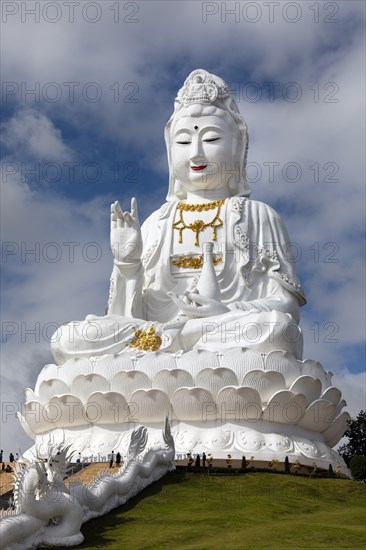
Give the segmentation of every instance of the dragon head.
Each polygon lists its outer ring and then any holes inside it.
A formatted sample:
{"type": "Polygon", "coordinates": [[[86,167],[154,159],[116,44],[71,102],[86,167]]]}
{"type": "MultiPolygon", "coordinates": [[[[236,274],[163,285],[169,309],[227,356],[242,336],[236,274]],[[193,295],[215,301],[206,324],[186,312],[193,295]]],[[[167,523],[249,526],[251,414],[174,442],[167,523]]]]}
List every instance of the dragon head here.
{"type": "Polygon", "coordinates": [[[53,482],[57,480],[63,480],[66,472],[67,467],[70,461],[70,457],[69,452],[71,445],[56,445],[49,442],[48,455],[45,463],[45,467],[47,472],[47,477],[49,482],[53,482]]]}

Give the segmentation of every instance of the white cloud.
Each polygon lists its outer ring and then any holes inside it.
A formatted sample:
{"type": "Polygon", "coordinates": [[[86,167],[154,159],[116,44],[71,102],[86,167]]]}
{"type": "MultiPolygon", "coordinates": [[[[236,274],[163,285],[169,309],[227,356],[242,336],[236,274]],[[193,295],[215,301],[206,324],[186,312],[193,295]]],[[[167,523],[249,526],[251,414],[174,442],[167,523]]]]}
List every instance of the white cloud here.
{"type": "MultiPolygon", "coordinates": [[[[3,273],[6,279],[11,279],[14,283],[2,287],[2,382],[1,387],[4,412],[20,408],[23,401],[23,387],[34,387],[37,376],[45,364],[53,361],[50,349],[49,339],[58,326],[73,319],[84,318],[89,312],[103,315],[108,296],[108,282],[112,264],[112,258],[109,248],[109,199],[105,197],[84,202],[61,198],[51,194],[45,195],[41,192],[32,192],[14,176],[2,184],[1,219],[3,226],[3,273]]],[[[25,449],[29,444],[29,439],[23,434],[16,420],[10,414],[2,417],[2,447],[12,451],[17,443],[25,449]]]]}
{"type": "Polygon", "coordinates": [[[8,148],[16,152],[17,158],[32,157],[38,160],[45,160],[52,162],[69,161],[72,157],[72,153],[69,147],[63,142],[60,130],[56,128],[52,121],[44,115],[33,109],[25,109],[17,112],[12,118],[2,125],[2,131],[1,142],[8,148]]]}
{"type": "Polygon", "coordinates": [[[352,417],[356,417],[361,410],[366,410],[366,373],[363,372],[356,374],[349,372],[349,370],[345,368],[333,377],[333,384],[342,389],[342,395],[347,403],[347,409],[352,417]]]}

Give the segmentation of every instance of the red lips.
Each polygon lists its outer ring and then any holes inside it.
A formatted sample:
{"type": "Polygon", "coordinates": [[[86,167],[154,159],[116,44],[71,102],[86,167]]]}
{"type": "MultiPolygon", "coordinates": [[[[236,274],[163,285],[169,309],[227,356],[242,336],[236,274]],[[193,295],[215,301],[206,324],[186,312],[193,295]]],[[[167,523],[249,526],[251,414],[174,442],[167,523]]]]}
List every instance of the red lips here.
{"type": "Polygon", "coordinates": [[[206,166],[208,165],[204,165],[200,166],[191,166],[191,169],[197,171],[203,170],[208,167],[206,166]]]}

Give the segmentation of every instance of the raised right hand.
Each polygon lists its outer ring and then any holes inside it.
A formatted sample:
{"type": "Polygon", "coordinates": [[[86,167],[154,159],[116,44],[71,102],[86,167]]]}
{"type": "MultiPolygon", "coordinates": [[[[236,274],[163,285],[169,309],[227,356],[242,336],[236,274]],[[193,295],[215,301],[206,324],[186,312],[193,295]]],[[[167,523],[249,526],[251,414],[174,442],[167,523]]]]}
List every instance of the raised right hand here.
{"type": "Polygon", "coordinates": [[[117,262],[136,262],[141,258],[143,245],[142,243],[141,230],[138,218],[137,205],[136,198],[131,198],[131,212],[123,212],[118,201],[111,205],[111,225],[110,240],[112,252],[117,262]]]}

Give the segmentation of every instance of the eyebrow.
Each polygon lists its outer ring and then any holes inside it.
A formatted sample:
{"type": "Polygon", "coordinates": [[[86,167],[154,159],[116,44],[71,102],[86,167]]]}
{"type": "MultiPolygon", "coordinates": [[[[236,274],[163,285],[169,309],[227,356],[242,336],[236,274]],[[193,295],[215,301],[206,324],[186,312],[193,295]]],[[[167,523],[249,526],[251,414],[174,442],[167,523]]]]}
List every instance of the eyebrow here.
{"type": "MultiPolygon", "coordinates": [[[[200,133],[203,131],[222,131],[222,128],[213,125],[211,126],[204,127],[198,132],[200,133]]],[[[195,131],[191,130],[188,128],[183,128],[181,129],[180,129],[174,133],[174,136],[177,136],[182,133],[190,133],[188,134],[196,133],[196,129],[195,131]]]]}

